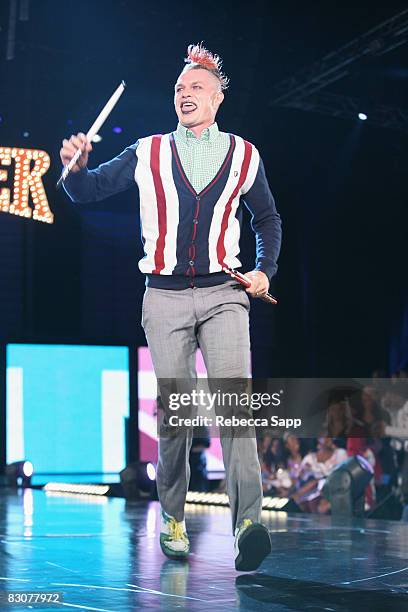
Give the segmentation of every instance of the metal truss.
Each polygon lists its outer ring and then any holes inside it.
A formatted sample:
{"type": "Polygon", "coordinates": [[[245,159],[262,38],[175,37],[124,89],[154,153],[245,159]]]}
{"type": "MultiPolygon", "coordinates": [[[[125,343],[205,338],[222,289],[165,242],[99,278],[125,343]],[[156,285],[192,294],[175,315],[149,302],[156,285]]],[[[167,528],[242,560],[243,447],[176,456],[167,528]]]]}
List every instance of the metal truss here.
{"type": "Polygon", "coordinates": [[[312,111],[336,117],[349,118],[357,120],[359,112],[363,112],[367,115],[369,123],[379,126],[403,131],[408,133],[408,110],[382,105],[373,105],[363,101],[347,96],[322,92],[318,92],[305,99],[287,101],[283,106],[308,111],[312,111]]]}
{"type": "Polygon", "coordinates": [[[298,101],[307,97],[347,75],[352,64],[366,57],[378,57],[408,42],[408,8],[336,50],[327,55],[307,68],[280,82],[275,88],[275,96],[271,103],[275,105],[287,106],[294,101],[298,101]]]}

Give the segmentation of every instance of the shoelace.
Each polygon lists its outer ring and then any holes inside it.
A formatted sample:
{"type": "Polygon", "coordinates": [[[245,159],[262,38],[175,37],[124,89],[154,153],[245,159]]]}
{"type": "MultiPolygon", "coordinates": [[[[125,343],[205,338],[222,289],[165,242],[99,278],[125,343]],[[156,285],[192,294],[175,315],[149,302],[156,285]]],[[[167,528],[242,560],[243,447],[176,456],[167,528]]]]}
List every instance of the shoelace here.
{"type": "Polygon", "coordinates": [[[175,519],[171,519],[169,524],[169,528],[170,534],[173,540],[181,540],[186,541],[186,537],[184,535],[183,529],[183,525],[181,522],[177,522],[175,519]]]}
{"type": "Polygon", "coordinates": [[[248,519],[244,519],[241,524],[239,528],[238,535],[238,539],[239,537],[245,529],[251,525],[252,525],[252,520],[248,519]]]}

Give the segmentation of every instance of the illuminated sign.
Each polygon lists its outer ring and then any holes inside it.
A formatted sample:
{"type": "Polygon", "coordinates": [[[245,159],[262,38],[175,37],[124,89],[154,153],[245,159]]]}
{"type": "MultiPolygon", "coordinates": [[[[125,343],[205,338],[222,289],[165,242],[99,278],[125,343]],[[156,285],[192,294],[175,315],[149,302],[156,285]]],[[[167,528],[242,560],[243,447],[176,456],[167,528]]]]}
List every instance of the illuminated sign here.
{"type": "Polygon", "coordinates": [[[0,189],[0,211],[48,223],[53,223],[54,217],[50,209],[41,177],[48,169],[50,165],[50,157],[45,151],[33,149],[12,148],[0,147],[0,182],[8,180],[8,171],[1,167],[14,165],[13,201],[10,197],[10,189],[6,188],[0,189]],[[34,205],[34,210],[29,205],[29,198],[30,194],[34,205]]]}

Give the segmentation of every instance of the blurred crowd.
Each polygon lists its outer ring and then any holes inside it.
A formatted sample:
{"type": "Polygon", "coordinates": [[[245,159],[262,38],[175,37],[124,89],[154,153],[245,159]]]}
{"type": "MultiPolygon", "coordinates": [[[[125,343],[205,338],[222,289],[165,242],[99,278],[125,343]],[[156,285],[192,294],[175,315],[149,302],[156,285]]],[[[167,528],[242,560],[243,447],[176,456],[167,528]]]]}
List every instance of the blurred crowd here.
{"type": "Polygon", "coordinates": [[[374,373],[371,385],[358,390],[337,390],[332,396],[328,404],[324,427],[317,438],[300,438],[290,432],[278,437],[264,431],[258,440],[258,453],[261,466],[264,495],[290,497],[306,512],[329,513],[331,503],[321,494],[325,480],[335,467],[351,456],[360,455],[371,465],[374,476],[365,493],[365,506],[368,511],[395,490],[404,505],[408,505],[408,379],[405,372],[400,372],[398,376],[388,379],[374,373]]]}

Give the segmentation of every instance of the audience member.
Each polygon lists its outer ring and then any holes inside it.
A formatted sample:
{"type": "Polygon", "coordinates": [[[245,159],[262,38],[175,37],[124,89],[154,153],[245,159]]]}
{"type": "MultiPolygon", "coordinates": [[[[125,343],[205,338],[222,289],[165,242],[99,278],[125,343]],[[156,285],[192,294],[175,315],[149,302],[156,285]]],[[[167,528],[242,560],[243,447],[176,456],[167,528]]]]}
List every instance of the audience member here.
{"type": "Polygon", "coordinates": [[[366,488],[366,509],[373,508],[385,495],[398,490],[408,509],[408,384],[406,372],[402,370],[392,379],[385,380],[385,372],[373,373],[373,383],[354,392],[350,389],[347,393],[334,393],[329,399],[330,403],[327,413],[326,434],[314,442],[314,450],[306,452],[311,440],[300,438],[289,432],[280,439],[266,433],[258,442],[259,459],[261,464],[264,493],[268,495],[290,496],[304,511],[326,513],[330,510],[330,504],[321,494],[325,480],[335,467],[352,455],[361,455],[373,466],[374,479],[366,488]]]}

